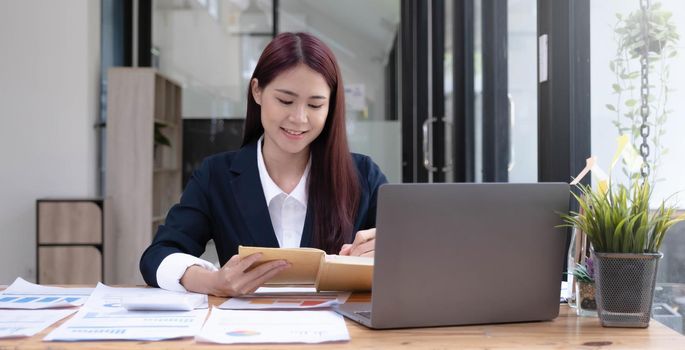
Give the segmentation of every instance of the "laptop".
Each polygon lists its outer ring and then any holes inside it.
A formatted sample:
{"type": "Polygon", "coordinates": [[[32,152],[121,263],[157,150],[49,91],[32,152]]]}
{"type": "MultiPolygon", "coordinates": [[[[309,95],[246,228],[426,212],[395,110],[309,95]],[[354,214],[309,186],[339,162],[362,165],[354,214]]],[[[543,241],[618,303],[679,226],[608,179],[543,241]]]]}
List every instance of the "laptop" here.
{"type": "Polygon", "coordinates": [[[339,313],[368,327],[377,329],[499,323],[551,320],[559,314],[560,286],[565,255],[566,229],[554,227],[562,223],[559,213],[569,211],[569,185],[564,183],[540,183],[526,184],[492,183],[483,184],[448,183],[444,184],[386,184],[379,189],[372,302],[348,302],[336,308],[339,313]]]}

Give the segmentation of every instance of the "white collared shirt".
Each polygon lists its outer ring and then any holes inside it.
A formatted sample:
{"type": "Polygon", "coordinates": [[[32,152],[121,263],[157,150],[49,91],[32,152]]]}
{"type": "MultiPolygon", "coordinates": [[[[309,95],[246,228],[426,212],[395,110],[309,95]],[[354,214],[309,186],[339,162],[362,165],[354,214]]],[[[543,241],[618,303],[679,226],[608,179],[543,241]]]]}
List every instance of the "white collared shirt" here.
{"type": "MultiPolygon", "coordinates": [[[[307,207],[307,182],[311,163],[310,159],[299,182],[290,194],[284,192],[273,180],[268,173],[262,153],[262,145],[264,136],[261,136],[257,144],[257,164],[261,183],[274,231],[280,247],[285,248],[299,247],[302,237],[307,207]]],[[[166,257],[160,264],[156,272],[157,283],[161,288],[174,291],[187,291],[180,283],[180,279],[189,266],[197,265],[212,271],[216,271],[217,267],[207,261],[185,253],[173,253],[166,257]]]]}
{"type": "Polygon", "coordinates": [[[266,168],[261,148],[264,135],[258,140],[258,168],[261,182],[274,231],[281,248],[291,248],[300,247],[301,238],[305,220],[307,205],[307,182],[311,161],[310,159],[300,180],[290,194],[286,193],[273,181],[266,168]]]}

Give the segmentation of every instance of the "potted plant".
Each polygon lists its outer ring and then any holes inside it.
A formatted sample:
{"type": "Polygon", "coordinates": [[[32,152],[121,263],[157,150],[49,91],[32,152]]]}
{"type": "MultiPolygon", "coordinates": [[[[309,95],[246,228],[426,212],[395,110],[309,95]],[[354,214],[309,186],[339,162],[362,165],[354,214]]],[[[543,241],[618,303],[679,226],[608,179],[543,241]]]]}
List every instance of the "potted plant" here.
{"type": "Polygon", "coordinates": [[[586,234],[591,243],[595,274],[597,311],[601,324],[606,327],[648,327],[650,318],[658,262],[662,255],[659,248],[668,229],[677,222],[682,221],[684,217],[674,217],[675,208],[666,206],[663,200],[658,209],[650,211],[649,204],[651,189],[649,182],[635,178],[629,187],[624,185],[612,186],[610,180],[608,186],[600,186],[596,191],[590,186],[580,183],[576,184],[581,194],[572,193],[582,210],[561,215],[567,225],[577,227],[586,234]]]}
{"type": "Polygon", "coordinates": [[[684,217],[674,217],[675,209],[667,206],[663,200],[655,210],[650,210],[652,187],[658,178],[656,172],[660,159],[667,151],[659,138],[665,133],[665,124],[669,111],[666,106],[670,89],[667,85],[669,73],[668,60],[676,55],[676,44],[679,38],[670,13],[662,9],[660,3],[650,6],[649,2],[640,2],[640,9],[626,16],[618,14],[615,29],[617,44],[616,58],[610,62],[609,68],[615,74],[616,80],[612,87],[616,96],[615,104],[606,104],[607,109],[615,113],[614,124],[619,134],[619,145],[607,177],[595,163],[597,158],[590,158],[586,167],[572,184],[577,184],[579,192],[572,194],[579,203],[580,210],[562,216],[567,225],[576,227],[586,234],[591,244],[591,255],[595,270],[596,297],[598,316],[603,326],[632,327],[647,327],[649,323],[658,263],[662,255],[658,250],[668,229],[684,217]],[[630,185],[612,185],[611,171],[621,157],[623,170],[630,185]],[[600,180],[596,189],[578,182],[590,169],[600,180]],[[649,72],[657,74],[650,77],[649,72]]]}
{"type": "Polygon", "coordinates": [[[587,258],[583,264],[576,264],[575,268],[571,274],[574,276],[576,288],[576,300],[577,314],[580,316],[597,316],[595,291],[594,270],[593,262],[591,258],[587,258]]]}
{"type": "Polygon", "coordinates": [[[156,168],[162,167],[163,159],[162,161],[163,156],[161,153],[161,146],[172,147],[171,143],[169,139],[161,130],[166,127],[166,125],[158,122],[154,122],[154,128],[153,159],[156,168]]]}

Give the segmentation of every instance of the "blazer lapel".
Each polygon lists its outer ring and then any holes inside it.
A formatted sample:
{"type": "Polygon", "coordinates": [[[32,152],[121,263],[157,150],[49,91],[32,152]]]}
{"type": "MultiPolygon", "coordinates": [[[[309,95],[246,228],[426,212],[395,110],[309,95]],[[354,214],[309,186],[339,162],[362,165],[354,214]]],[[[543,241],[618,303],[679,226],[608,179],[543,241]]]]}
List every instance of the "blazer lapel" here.
{"type": "Polygon", "coordinates": [[[230,171],[238,175],[231,180],[232,189],[238,206],[248,230],[254,241],[256,246],[271,247],[279,247],[273,228],[260,179],[257,163],[257,143],[255,142],[242,148],[236,155],[231,166],[230,171]]]}

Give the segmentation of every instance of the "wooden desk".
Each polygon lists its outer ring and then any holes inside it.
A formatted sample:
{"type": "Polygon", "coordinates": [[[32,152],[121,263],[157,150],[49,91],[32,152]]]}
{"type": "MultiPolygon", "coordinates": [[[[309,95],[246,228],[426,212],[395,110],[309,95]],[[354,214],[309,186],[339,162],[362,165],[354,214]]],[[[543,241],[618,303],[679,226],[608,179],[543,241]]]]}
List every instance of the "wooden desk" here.
{"type": "MultiPolygon", "coordinates": [[[[371,348],[388,349],[394,348],[415,349],[570,349],[685,349],[685,337],[656,321],[652,320],[648,329],[601,328],[597,318],[576,318],[574,310],[565,305],[560,305],[560,317],[552,321],[511,324],[467,326],[391,330],[373,331],[347,319],[347,325],[352,340],[346,343],[274,345],[233,345],[199,344],[190,339],[154,342],[141,341],[113,342],[79,342],[75,343],[55,342],[42,342],[42,338],[62,321],[33,337],[9,340],[5,339],[0,340],[0,350],[11,349],[214,349],[224,347],[258,349],[273,348],[280,349],[325,348],[367,349],[371,348]]],[[[218,305],[226,299],[210,297],[210,304],[218,305]]]]}

